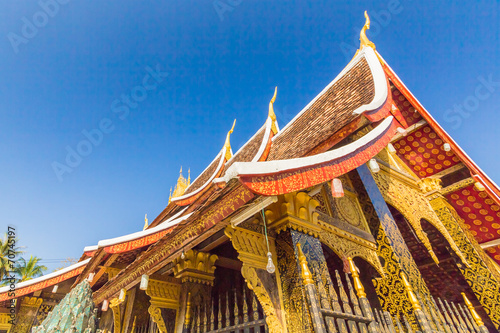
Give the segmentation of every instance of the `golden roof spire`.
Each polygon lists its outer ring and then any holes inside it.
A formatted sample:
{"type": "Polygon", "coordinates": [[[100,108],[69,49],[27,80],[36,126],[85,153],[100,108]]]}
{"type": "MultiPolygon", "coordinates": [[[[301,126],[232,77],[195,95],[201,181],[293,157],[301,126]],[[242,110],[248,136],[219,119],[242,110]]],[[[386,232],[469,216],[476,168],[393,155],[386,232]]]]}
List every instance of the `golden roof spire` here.
{"type": "Polygon", "coordinates": [[[145,214],[145,223],[143,229],[144,230],[146,230],[148,226],[148,223],[147,214],[145,214]]]}
{"type": "Polygon", "coordinates": [[[236,118],[233,123],[233,125],[231,129],[227,134],[227,135],[224,147],[225,149],[225,156],[226,160],[228,160],[232,157],[230,141],[230,136],[233,132],[235,126],[236,120],[236,118]]]}
{"type": "Polygon", "coordinates": [[[169,201],[168,201],[170,204],[172,197],[172,186],[170,189],[169,201]]]}
{"type": "Polygon", "coordinates": [[[179,177],[177,183],[174,189],[174,190],[169,199],[169,203],[172,198],[175,198],[183,195],[185,191],[190,184],[190,176],[187,180],[182,174],[182,167],[181,165],[179,177]]]}
{"type": "Polygon", "coordinates": [[[367,46],[373,48],[375,51],[375,44],[368,39],[366,35],[366,30],[370,29],[370,20],[366,10],[364,13],[364,15],[366,19],[365,24],[362,29],[360,33],[360,50],[367,46]]]}
{"type": "Polygon", "coordinates": [[[269,108],[268,117],[271,118],[272,122],[272,126],[271,128],[274,134],[277,134],[278,130],[277,131],[276,120],[276,114],[275,114],[273,105],[276,99],[277,93],[277,87],[276,85],[274,94],[269,104],[269,108]]]}

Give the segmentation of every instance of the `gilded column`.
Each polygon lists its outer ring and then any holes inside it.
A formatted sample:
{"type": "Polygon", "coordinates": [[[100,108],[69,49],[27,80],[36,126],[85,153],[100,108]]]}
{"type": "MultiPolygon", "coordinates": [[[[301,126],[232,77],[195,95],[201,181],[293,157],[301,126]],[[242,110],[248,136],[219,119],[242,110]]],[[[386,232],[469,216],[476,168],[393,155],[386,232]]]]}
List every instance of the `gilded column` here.
{"type": "Polygon", "coordinates": [[[429,295],[429,291],[407,246],[385,201],[383,196],[380,191],[375,180],[367,166],[363,165],[357,169],[360,178],[352,177],[353,182],[358,192],[359,198],[362,203],[368,221],[373,234],[376,238],[378,255],[383,259],[384,277],[376,279],[374,283],[382,307],[397,317],[400,313],[404,313],[413,320],[412,324],[416,327],[413,307],[411,301],[408,297],[404,283],[401,277],[402,272],[408,277],[408,281],[413,289],[421,295],[429,295]]]}

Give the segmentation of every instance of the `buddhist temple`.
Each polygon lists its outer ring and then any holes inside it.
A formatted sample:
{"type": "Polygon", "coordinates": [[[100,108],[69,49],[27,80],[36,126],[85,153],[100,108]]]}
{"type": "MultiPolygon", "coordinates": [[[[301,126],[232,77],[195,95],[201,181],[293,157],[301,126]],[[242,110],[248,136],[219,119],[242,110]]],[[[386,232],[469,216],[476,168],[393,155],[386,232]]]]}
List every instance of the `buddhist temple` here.
{"type": "Polygon", "coordinates": [[[261,106],[262,125],[242,147],[235,149],[231,146],[231,135],[238,127],[228,119],[228,133],[213,150],[214,160],[192,181],[181,173],[167,205],[158,216],[134,233],[96,241],[96,245],[85,247],[78,263],[62,270],[18,284],[14,296],[7,287],[0,288],[0,333],[23,333],[44,330],[44,320],[72,289],[87,282],[96,310],[96,331],[119,333],[176,333],[255,332],[286,333],[380,332],[385,333],[408,332],[497,332],[500,328],[500,189],[458,145],[408,89],[365,34],[371,23],[365,12],[366,23],[361,32],[359,49],[341,72],[287,124],[281,127],[273,108],[280,98],[276,89],[268,106],[261,106]],[[10,322],[11,309],[15,310],[15,323],[10,322]]]}

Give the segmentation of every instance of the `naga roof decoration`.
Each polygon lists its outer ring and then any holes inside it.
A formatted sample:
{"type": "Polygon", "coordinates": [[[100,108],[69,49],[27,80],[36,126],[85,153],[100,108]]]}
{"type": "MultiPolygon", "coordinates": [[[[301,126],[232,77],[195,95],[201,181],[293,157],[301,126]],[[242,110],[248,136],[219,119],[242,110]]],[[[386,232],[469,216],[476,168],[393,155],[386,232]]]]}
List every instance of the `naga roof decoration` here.
{"type": "Polygon", "coordinates": [[[45,288],[55,285],[78,275],[82,272],[90,260],[90,258],[57,271],[26,281],[18,283],[16,285],[15,293],[10,292],[10,287],[8,286],[0,288],[0,302],[26,295],[45,288]]]}

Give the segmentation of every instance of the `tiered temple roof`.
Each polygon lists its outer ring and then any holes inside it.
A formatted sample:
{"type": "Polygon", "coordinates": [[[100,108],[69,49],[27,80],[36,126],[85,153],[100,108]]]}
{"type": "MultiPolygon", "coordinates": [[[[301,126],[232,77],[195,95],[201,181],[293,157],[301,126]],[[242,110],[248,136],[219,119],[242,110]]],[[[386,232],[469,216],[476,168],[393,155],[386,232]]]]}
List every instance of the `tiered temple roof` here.
{"type": "MultiPolygon", "coordinates": [[[[403,172],[418,182],[424,183],[431,179],[438,179],[437,186],[430,189],[444,194],[476,239],[496,263],[500,262],[500,189],[466,154],[411,93],[376,50],[373,44],[362,38],[361,48],[341,73],[283,128],[279,129],[273,107],[276,93],[270,104],[268,116],[264,123],[248,141],[233,155],[230,143],[230,129],[223,147],[200,175],[191,183],[183,181],[179,191],[175,192],[168,205],[145,230],[112,239],[98,241],[98,245],[85,248],[80,262],[67,271],[56,273],[59,277],[70,272],[82,273],[75,284],[101,266],[95,282],[100,287],[93,297],[98,302],[115,294],[121,289],[136,282],[142,274],[150,274],[159,263],[171,261],[187,248],[198,244],[223,228],[220,222],[240,212],[246,205],[262,196],[272,196],[310,188],[344,174],[366,163],[391,143],[397,156],[405,165],[403,172]],[[107,281],[99,280],[113,262],[120,262],[124,269],[107,281]],[[451,149],[444,148],[447,142],[451,149]]],[[[48,287],[44,281],[52,281],[52,274],[30,281],[29,286],[48,287]]],[[[7,289],[1,288],[0,300],[8,300],[7,289]]]]}

